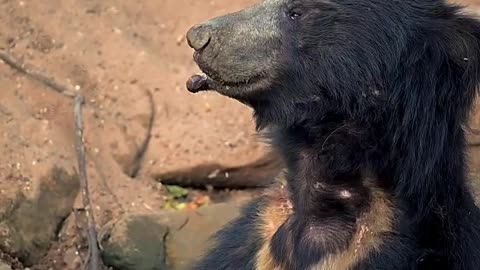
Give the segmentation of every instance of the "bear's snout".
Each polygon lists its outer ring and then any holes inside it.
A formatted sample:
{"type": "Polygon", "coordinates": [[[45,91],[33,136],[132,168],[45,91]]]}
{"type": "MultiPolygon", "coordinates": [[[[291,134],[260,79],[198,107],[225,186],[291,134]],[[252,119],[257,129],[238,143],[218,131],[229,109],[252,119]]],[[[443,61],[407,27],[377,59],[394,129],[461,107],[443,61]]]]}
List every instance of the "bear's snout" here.
{"type": "Polygon", "coordinates": [[[210,41],[211,39],[211,32],[209,27],[202,24],[199,24],[194,26],[189,29],[186,36],[188,44],[192,48],[196,51],[198,51],[206,47],[210,41]]]}

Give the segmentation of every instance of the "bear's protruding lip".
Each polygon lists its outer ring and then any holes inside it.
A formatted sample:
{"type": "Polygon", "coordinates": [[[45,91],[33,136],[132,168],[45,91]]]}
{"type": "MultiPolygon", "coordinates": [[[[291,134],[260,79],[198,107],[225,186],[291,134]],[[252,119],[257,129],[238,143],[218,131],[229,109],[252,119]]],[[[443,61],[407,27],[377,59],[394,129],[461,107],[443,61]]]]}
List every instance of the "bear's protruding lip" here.
{"type": "Polygon", "coordinates": [[[187,88],[190,92],[195,93],[200,91],[211,90],[210,88],[212,88],[211,83],[209,85],[209,82],[213,81],[212,79],[205,74],[196,74],[194,75],[193,75],[187,80],[186,85],[187,88]]]}
{"type": "Polygon", "coordinates": [[[227,92],[230,90],[236,89],[240,90],[244,88],[255,88],[255,84],[260,81],[264,77],[260,76],[255,76],[248,80],[244,82],[230,82],[219,80],[214,79],[210,76],[205,73],[198,74],[194,74],[188,79],[186,83],[186,87],[191,93],[195,93],[209,90],[223,92],[221,93],[227,92]]]}
{"type": "Polygon", "coordinates": [[[230,89],[232,87],[244,85],[241,83],[232,83],[214,79],[209,75],[205,73],[201,73],[199,74],[194,74],[187,80],[186,85],[187,88],[190,92],[195,93],[202,91],[213,90],[213,91],[226,90],[230,89]]]}
{"type": "Polygon", "coordinates": [[[222,78],[219,73],[204,62],[199,59],[200,52],[195,52],[193,57],[195,62],[200,69],[201,73],[192,75],[186,82],[186,87],[190,92],[195,93],[202,91],[210,90],[220,92],[228,96],[228,92],[235,90],[240,90],[248,88],[256,88],[255,84],[261,80],[263,76],[259,74],[255,76],[253,76],[246,80],[238,81],[229,81],[222,78]]]}
{"type": "Polygon", "coordinates": [[[219,90],[218,88],[223,85],[227,84],[221,80],[219,75],[211,68],[207,64],[200,60],[200,54],[197,50],[193,55],[194,62],[195,62],[202,72],[202,73],[193,75],[187,80],[186,85],[187,88],[190,92],[195,93],[202,91],[211,90],[219,90]]]}

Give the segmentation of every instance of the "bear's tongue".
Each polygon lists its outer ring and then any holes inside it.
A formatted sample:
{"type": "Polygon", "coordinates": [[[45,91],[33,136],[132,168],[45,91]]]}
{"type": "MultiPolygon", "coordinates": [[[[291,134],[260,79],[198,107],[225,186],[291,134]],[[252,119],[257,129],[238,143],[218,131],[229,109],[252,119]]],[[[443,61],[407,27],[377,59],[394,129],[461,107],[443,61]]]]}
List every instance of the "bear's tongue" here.
{"type": "Polygon", "coordinates": [[[195,93],[204,90],[208,90],[209,85],[208,84],[208,76],[204,74],[196,74],[192,76],[187,80],[186,85],[187,88],[190,92],[195,93]]]}

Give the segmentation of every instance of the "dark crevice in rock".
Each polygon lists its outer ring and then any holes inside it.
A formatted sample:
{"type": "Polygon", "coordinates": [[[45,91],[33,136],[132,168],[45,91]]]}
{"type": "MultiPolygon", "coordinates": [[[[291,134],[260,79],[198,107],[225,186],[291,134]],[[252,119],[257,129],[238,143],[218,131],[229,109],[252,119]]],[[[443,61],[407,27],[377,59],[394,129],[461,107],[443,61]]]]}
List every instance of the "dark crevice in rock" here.
{"type": "Polygon", "coordinates": [[[133,160],[132,165],[128,174],[132,178],[136,178],[142,167],[144,157],[148,149],[151,140],[154,121],[155,121],[156,110],[155,109],[155,105],[152,93],[146,89],[146,93],[149,100],[150,110],[150,116],[148,122],[145,139],[143,141],[136,153],[133,160]]]}
{"type": "Polygon", "coordinates": [[[258,160],[246,165],[233,167],[226,167],[219,164],[207,164],[165,173],[160,175],[155,176],[155,179],[163,184],[170,185],[178,185],[183,187],[202,188],[211,187],[219,189],[236,189],[259,188],[269,185],[279,173],[283,167],[283,163],[276,154],[270,153],[258,160]]]}

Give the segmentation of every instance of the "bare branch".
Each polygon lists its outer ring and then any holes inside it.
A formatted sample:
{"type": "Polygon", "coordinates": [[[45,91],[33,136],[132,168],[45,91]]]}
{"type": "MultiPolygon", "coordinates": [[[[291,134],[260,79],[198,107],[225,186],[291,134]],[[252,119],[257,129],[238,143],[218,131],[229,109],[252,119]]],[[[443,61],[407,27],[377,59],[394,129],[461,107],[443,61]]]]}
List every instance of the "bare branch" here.
{"type": "MultiPolygon", "coordinates": [[[[82,95],[78,94],[70,87],[57,82],[55,79],[45,74],[34,67],[25,63],[21,60],[14,57],[7,51],[0,49],[0,59],[12,68],[26,75],[30,78],[41,83],[50,89],[70,98],[74,98],[75,141],[76,151],[78,162],[79,175],[82,192],[83,201],[87,223],[86,229],[89,252],[85,261],[85,266],[89,265],[88,270],[98,270],[101,262],[98,244],[96,228],[93,212],[93,209],[91,205],[86,168],[85,148],[84,144],[82,108],[84,104],[84,99],[82,95]]],[[[76,219],[79,217],[76,214],[76,219]]],[[[73,211],[78,214],[76,210],[73,211]]]]}
{"type": "Polygon", "coordinates": [[[470,147],[474,148],[475,147],[480,147],[480,142],[470,142],[472,143],[468,143],[467,146],[470,147]]]}
{"type": "Polygon", "coordinates": [[[153,123],[154,125],[156,111],[155,110],[155,104],[152,93],[146,89],[146,93],[149,101],[150,109],[150,115],[149,119],[145,138],[140,146],[140,147],[135,155],[129,174],[130,177],[135,178],[138,174],[142,168],[143,160],[148,148],[152,135],[153,123]]]}
{"type": "Polygon", "coordinates": [[[200,165],[195,167],[167,173],[154,177],[163,184],[172,185],[177,185],[187,187],[195,187],[199,188],[210,187],[222,189],[224,188],[235,189],[256,188],[268,186],[280,172],[284,165],[282,161],[274,153],[270,153],[256,161],[242,166],[234,167],[223,167],[218,164],[214,164],[200,165]]]}
{"type": "Polygon", "coordinates": [[[471,134],[476,135],[480,135],[480,130],[472,128],[470,128],[469,131],[471,134]]]}
{"type": "Polygon", "coordinates": [[[0,50],[0,60],[2,60],[8,65],[12,68],[27,75],[32,79],[37,81],[47,86],[51,89],[61,94],[71,98],[75,97],[75,91],[66,86],[59,83],[54,79],[43,73],[34,67],[25,63],[21,60],[14,57],[5,50],[0,50]]]}
{"type": "Polygon", "coordinates": [[[83,202],[85,209],[87,220],[87,238],[89,249],[89,253],[87,257],[90,259],[88,263],[89,267],[88,270],[98,270],[100,265],[100,257],[95,221],[91,205],[90,196],[88,185],[88,180],[86,170],[85,145],[84,145],[82,108],[85,99],[80,94],[75,96],[74,108],[75,128],[75,141],[78,164],[79,175],[83,198],[83,202]]]}

